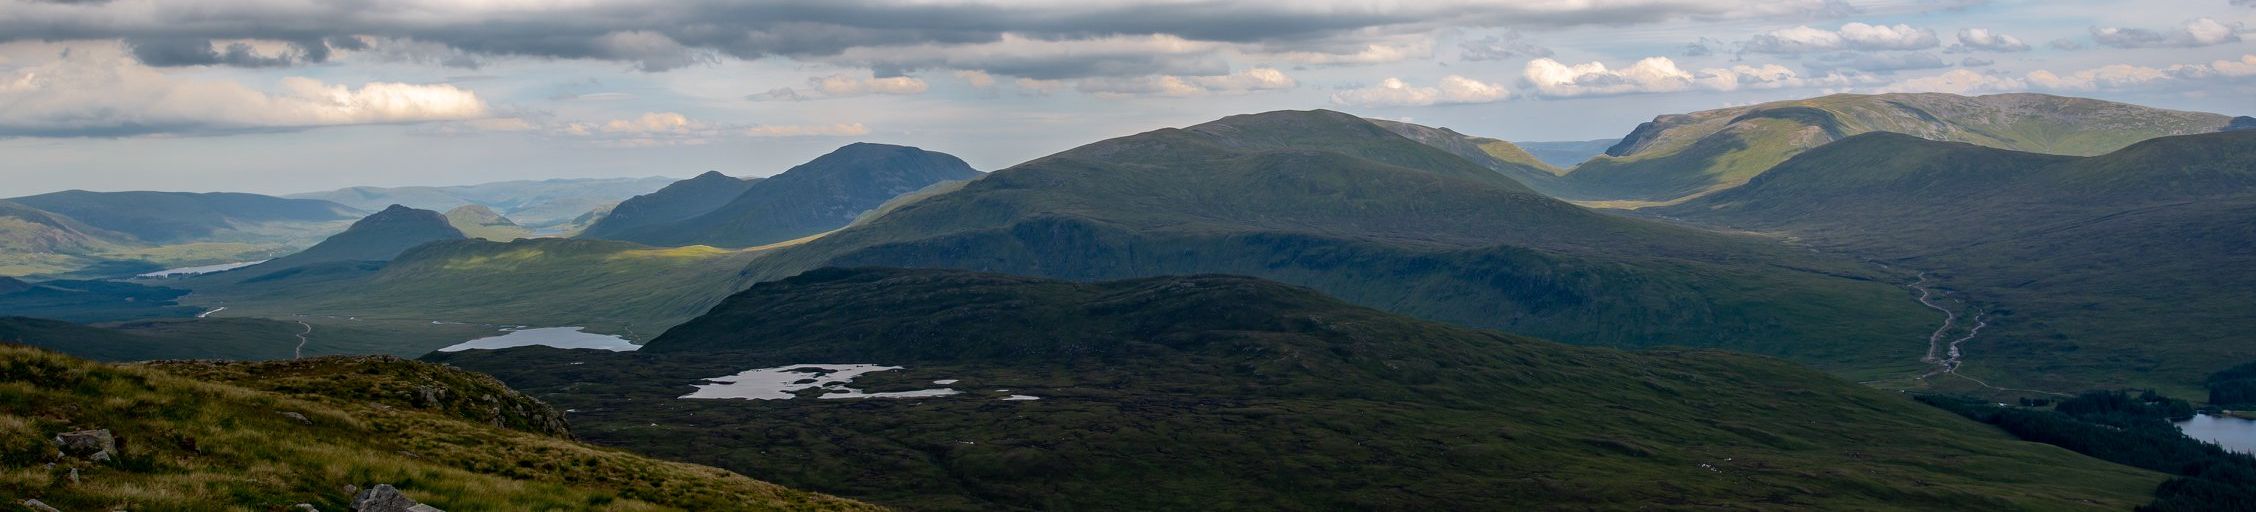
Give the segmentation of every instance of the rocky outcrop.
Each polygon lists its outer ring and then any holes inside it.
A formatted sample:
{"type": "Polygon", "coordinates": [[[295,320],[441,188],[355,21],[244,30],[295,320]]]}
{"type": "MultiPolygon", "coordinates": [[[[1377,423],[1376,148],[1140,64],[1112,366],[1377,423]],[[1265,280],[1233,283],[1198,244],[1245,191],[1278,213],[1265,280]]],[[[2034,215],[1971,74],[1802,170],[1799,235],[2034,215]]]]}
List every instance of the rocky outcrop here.
{"type": "Polygon", "coordinates": [[[444,512],[440,509],[422,504],[408,497],[389,484],[378,484],[355,496],[350,505],[350,510],[357,512],[444,512]]]}
{"type": "Polygon", "coordinates": [[[107,462],[115,459],[118,454],[119,439],[107,429],[93,429],[61,433],[54,438],[64,454],[98,462],[107,462]]]}

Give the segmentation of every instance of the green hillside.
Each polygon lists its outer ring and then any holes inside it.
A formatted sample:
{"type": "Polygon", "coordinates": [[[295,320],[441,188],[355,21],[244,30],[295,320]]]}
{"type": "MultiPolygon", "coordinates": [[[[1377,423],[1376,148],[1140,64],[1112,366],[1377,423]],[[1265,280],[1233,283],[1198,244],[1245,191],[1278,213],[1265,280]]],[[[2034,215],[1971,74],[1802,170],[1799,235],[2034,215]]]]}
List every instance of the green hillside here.
{"type": "Polygon", "coordinates": [[[1740,185],[1800,152],[1858,134],[1879,131],[2021,151],[2084,156],[2107,153],[2154,137],[2214,132],[2224,129],[2231,119],[2217,114],[2174,111],[2089,99],[2021,93],[1971,97],[1936,93],[1866,95],[1842,94],[1659,117],[1640,126],[1602,156],[1576,166],[1551,193],[1558,197],[1613,206],[1636,207],[1671,204],[1740,185]]]}
{"type": "Polygon", "coordinates": [[[1539,160],[1559,169],[1569,169],[1591,158],[1604,154],[1606,150],[1619,143],[1621,138],[1580,141],[1517,141],[1513,143],[1539,160]]]}
{"type": "Polygon", "coordinates": [[[506,217],[483,205],[464,205],[448,211],[444,214],[448,223],[468,237],[492,241],[505,242],[520,238],[530,238],[535,235],[532,231],[523,227],[506,217]]]}
{"type": "Polygon", "coordinates": [[[619,236],[629,236],[634,230],[679,222],[717,210],[738,197],[760,179],[740,179],[724,175],[718,172],[709,171],[689,179],[673,183],[657,191],[625,200],[578,235],[585,238],[608,239],[619,236]]]}
{"type": "Polygon", "coordinates": [[[202,308],[180,305],[176,300],[190,292],[181,289],[102,280],[54,280],[31,283],[10,278],[0,278],[0,317],[31,317],[76,322],[101,322],[151,318],[188,317],[204,312],[202,308]]]}
{"type": "Polygon", "coordinates": [[[497,334],[496,329],[465,326],[406,333],[394,326],[318,319],[286,320],[229,317],[148,319],[87,325],[35,318],[0,317],[0,341],[44,348],[98,361],[133,361],[169,359],[274,360],[330,355],[384,354],[411,357],[473,338],[497,334]]]}
{"type": "Polygon", "coordinates": [[[1200,273],[1251,275],[1315,288],[1349,301],[1430,319],[1502,329],[1576,343],[1621,346],[1689,345],[1727,348],[1783,356],[1845,373],[1914,370],[1934,319],[1888,277],[1855,263],[1780,247],[1771,240],[1718,234],[1601,214],[1535,194],[1510,178],[1343,113],[1314,111],[1237,116],[1185,129],[1169,129],[1104,141],[1006,169],[804,244],[775,250],[753,261],[745,282],[771,281],[823,266],[886,266],[955,268],[1085,280],[1200,273]]]}
{"type": "Polygon", "coordinates": [[[1188,276],[1083,284],[1013,276],[934,270],[827,269],[753,287],[631,354],[530,348],[433,354],[431,360],[490,373],[541,398],[574,410],[575,433],[594,442],[729,468],[782,483],[917,510],[1416,510],[1447,504],[1458,509],[2011,510],[2121,510],[2143,502],[2162,477],[2021,441],[1893,393],[1869,389],[1776,360],[1711,351],[1630,352],[1576,347],[1423,321],[1348,305],[1302,289],[1242,277],[1188,276]],[[911,399],[817,399],[814,390],[783,400],[681,400],[706,378],[813,362],[902,366],[852,379],[849,386],[875,393],[951,387],[962,394],[911,399]]]}
{"type": "Polygon", "coordinates": [[[94,254],[118,251],[131,240],[130,236],[96,228],[65,216],[0,199],[0,275],[15,276],[63,272],[93,264],[94,254]]]}
{"type": "Polygon", "coordinates": [[[2074,390],[2123,386],[2162,387],[2179,396],[2199,396],[2197,385],[2207,374],[2256,357],[2246,305],[2256,301],[2256,275],[2228,270],[2256,266],[2256,133],[2244,131],[2158,138],[2096,157],[2040,155],[1891,134],[1864,134],[1803,153],[1738,188],[1650,213],[1694,222],[1792,237],[1806,244],[1930,272],[1989,312],[1990,327],[1971,346],[1965,373],[1987,377],[1996,385],[2074,390]]]}
{"type": "Polygon", "coordinates": [[[1445,128],[1437,128],[1387,120],[1369,119],[1368,121],[1404,137],[1438,148],[1512,178],[1524,185],[1540,191],[1550,188],[1566,171],[1541,160],[1511,142],[1490,138],[1468,136],[1445,128]]]}
{"type": "Polygon", "coordinates": [[[423,363],[387,358],[330,358],[271,364],[172,363],[149,366],[108,366],[23,347],[0,346],[0,469],[0,492],[13,504],[32,499],[61,510],[284,510],[302,502],[321,510],[347,510],[356,490],[390,484],[412,499],[446,510],[860,510],[872,506],[786,489],[713,468],[658,460],[576,443],[561,425],[561,414],[486,377],[423,363]],[[65,432],[104,430],[115,442],[106,462],[64,453],[50,440],[65,432]]]}
{"type": "MultiPolygon", "coordinates": [[[[622,242],[541,238],[502,243],[474,240],[432,243],[414,248],[385,264],[329,263],[258,275],[252,279],[197,279],[185,281],[197,304],[229,307],[226,315],[288,318],[298,315],[331,315],[419,324],[433,321],[506,325],[583,326],[593,331],[646,339],[705,310],[736,289],[731,276],[758,253],[705,247],[657,248],[622,242]]],[[[433,349],[450,343],[430,346],[402,343],[383,353],[433,349]]]]}
{"type": "Polygon", "coordinates": [[[743,192],[718,207],[684,219],[636,226],[594,229],[582,236],[663,246],[704,245],[735,248],[759,246],[796,239],[837,229],[854,221],[857,216],[893,198],[944,181],[970,179],[980,174],[955,156],[909,147],[855,142],[782,173],[745,186],[743,192]]]}
{"type": "Polygon", "coordinates": [[[344,231],[300,252],[242,269],[214,275],[208,279],[224,280],[260,276],[283,270],[329,263],[389,261],[409,249],[431,242],[467,239],[464,233],[453,225],[445,215],[433,211],[412,209],[399,205],[392,206],[358,221],[344,231]]]}

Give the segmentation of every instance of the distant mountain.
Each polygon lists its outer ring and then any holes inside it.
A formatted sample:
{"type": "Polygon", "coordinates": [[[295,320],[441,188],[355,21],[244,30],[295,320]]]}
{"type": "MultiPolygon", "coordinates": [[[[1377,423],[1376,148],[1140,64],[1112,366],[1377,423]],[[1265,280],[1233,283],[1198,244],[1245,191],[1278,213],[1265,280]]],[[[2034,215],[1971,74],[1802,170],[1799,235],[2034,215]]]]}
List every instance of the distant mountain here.
{"type": "Polygon", "coordinates": [[[69,217],[0,199],[0,275],[29,275],[74,268],[90,264],[96,259],[93,255],[118,251],[132,240],[130,236],[90,226],[69,217]]]}
{"type": "Polygon", "coordinates": [[[435,211],[446,211],[469,204],[486,206],[528,227],[548,227],[563,224],[581,215],[631,197],[657,190],[674,180],[658,177],[642,178],[558,179],[531,181],[512,181],[460,186],[416,187],[355,187],[323,192],[295,194],[289,197],[323,199],[371,211],[394,204],[435,211]]]}
{"type": "Polygon", "coordinates": [[[1513,143],[1497,139],[1469,136],[1444,128],[1437,128],[1386,120],[1370,119],[1369,121],[1402,136],[1440,149],[1510,177],[1531,188],[1542,190],[1566,171],[1542,161],[1513,143]]]}
{"type": "Polygon", "coordinates": [[[620,236],[632,236],[636,230],[676,223],[717,210],[741,195],[760,179],[740,179],[727,176],[715,171],[709,171],[689,179],[673,183],[655,192],[626,199],[579,233],[579,237],[609,239],[620,236]]]}
{"type": "Polygon", "coordinates": [[[1803,243],[1933,272],[1990,311],[1990,325],[1971,349],[1992,383],[2072,389],[2125,386],[2160,387],[2187,396],[2208,373],[2256,358],[2256,348],[2244,334],[2256,330],[2245,306],[2256,302],[2256,273],[2221,270],[2256,267],[2256,154],[2256,131],[2158,137],[2102,156],[2080,157],[2027,153],[1885,133],[1859,135],[1804,152],[1740,187],[1648,213],[1698,223],[1791,236],[1803,243]]]}
{"type": "Polygon", "coordinates": [[[302,251],[229,273],[240,276],[265,273],[277,270],[333,262],[388,261],[407,250],[430,242],[467,239],[463,232],[452,225],[446,216],[436,212],[393,205],[353,224],[344,231],[302,251]]]}
{"type": "Polygon", "coordinates": [[[1514,143],[1539,160],[1560,169],[1569,169],[1585,161],[1604,154],[1606,150],[1619,143],[1621,139],[1598,139],[1585,141],[1518,141],[1514,143]]]}
{"type": "Polygon", "coordinates": [[[1664,204],[1738,186],[1800,152],[1861,133],[1883,131],[2019,151],[2084,156],[2107,153],[2155,137],[2221,131],[2231,122],[2225,115],[2166,110],[2097,100],[2024,93],[1972,97],[1937,93],[1865,95],[1843,94],[1659,117],[1640,126],[1601,157],[1576,166],[1553,195],[1571,200],[1612,201],[1625,206],[1664,204]]]}
{"type": "Polygon", "coordinates": [[[242,193],[115,192],[92,192],[75,190],[8,199],[14,203],[62,215],[99,229],[127,234],[139,241],[154,244],[252,237],[262,224],[325,223],[352,219],[360,213],[341,204],[321,200],[289,199],[242,193]]]}
{"type": "Polygon", "coordinates": [[[1783,248],[1771,240],[1727,235],[1598,213],[1540,195],[1504,175],[1345,113],[1310,111],[1235,116],[1183,129],[1166,129],[1099,142],[1001,170],[951,191],[931,195],[834,233],[758,257],[744,273],[745,283],[779,279],[824,266],[878,266],[967,269],[1080,280],[1206,273],[1243,274],[1311,287],[1353,302],[1426,318],[1538,335],[1576,343],[1624,346],[1682,345],[1721,347],[1784,356],[1839,371],[1913,370],[1933,319],[1885,278],[1854,262],[1783,248]]]}
{"type": "Polygon", "coordinates": [[[100,364],[26,347],[0,345],[0,395],[10,443],[9,458],[63,475],[82,475],[80,485],[50,485],[48,479],[6,479],[0,489],[15,509],[105,510],[126,503],[152,510],[610,510],[875,510],[868,505],[769,484],[709,467],[664,461],[575,442],[561,412],[483,375],[390,357],[337,357],[260,363],[176,361],[131,365],[100,364]],[[382,505],[356,506],[357,496],[388,498],[382,505]],[[33,500],[48,507],[18,506],[33,500]]]}
{"type": "MultiPolygon", "coordinates": [[[[2031,509],[2122,508],[2142,503],[2161,476],[2019,441],[1894,393],[1867,388],[1776,360],[1714,351],[1627,352],[1578,347],[1406,318],[1350,305],[1300,288],[1236,276],[1176,276],[1083,284],[1024,277],[937,270],[824,269],[750,288],[632,353],[527,348],[431,354],[425,359],[491,374],[544,400],[572,409],[575,432],[593,442],[725,468],[910,510],[1336,510],[1449,508],[1488,509],[1638,509],[1657,503],[1760,503],[1781,509],[1880,510],[1996,500],[2031,509]],[[769,399],[684,399],[710,381],[764,367],[798,373],[805,389],[769,399]],[[793,369],[815,363],[898,367],[852,378],[793,369]],[[855,398],[842,387],[874,393],[926,392],[917,398],[855,398]],[[1935,471],[1935,460],[1953,460],[1953,471],[1935,471]]],[[[746,388],[792,388],[790,377],[771,385],[750,376],[746,388]]]]}
{"type": "Polygon", "coordinates": [[[505,242],[519,238],[529,238],[535,236],[532,231],[516,224],[510,219],[485,206],[472,204],[461,206],[448,211],[444,214],[449,223],[469,237],[488,240],[505,242]]]}
{"type": "MultiPolygon", "coordinates": [[[[980,174],[954,156],[911,147],[857,142],[745,187],[743,192],[717,208],[682,220],[606,229],[583,236],[663,246],[709,245],[719,247],[750,247],[791,240],[840,228],[852,222],[857,216],[893,198],[943,181],[972,179],[980,174]]],[[[698,201],[711,199],[712,191],[704,190],[692,197],[688,190],[678,190],[684,197],[698,201]]],[[[661,211],[657,217],[667,217],[683,211],[661,211]]]]}

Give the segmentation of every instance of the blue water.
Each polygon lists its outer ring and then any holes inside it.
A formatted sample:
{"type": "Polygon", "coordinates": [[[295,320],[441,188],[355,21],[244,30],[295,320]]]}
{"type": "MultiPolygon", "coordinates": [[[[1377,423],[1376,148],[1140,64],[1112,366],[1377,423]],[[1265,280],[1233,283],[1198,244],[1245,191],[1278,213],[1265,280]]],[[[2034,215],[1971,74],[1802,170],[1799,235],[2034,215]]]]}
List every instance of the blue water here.
{"type": "Polygon", "coordinates": [[[594,349],[614,351],[634,351],[641,347],[617,336],[581,332],[582,327],[554,327],[532,329],[514,330],[503,335],[476,339],[439,349],[440,352],[453,352],[476,349],[497,349],[536,345],[570,349],[594,349]]]}
{"type": "Polygon", "coordinates": [[[2192,420],[2176,423],[2181,431],[2192,438],[2215,443],[2230,451],[2247,454],[2256,454],[2256,421],[2231,417],[2204,415],[2197,415],[2192,420]]]}

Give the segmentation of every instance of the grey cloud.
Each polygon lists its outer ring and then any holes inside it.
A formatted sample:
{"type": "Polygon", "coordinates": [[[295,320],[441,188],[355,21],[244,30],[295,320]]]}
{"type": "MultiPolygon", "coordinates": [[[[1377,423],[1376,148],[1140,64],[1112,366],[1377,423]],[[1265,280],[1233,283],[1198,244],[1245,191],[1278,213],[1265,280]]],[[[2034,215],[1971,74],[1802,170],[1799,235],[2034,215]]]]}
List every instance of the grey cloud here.
{"type": "Polygon", "coordinates": [[[2086,47],[2082,42],[2067,38],[2060,38],[2047,43],[2049,47],[2060,50],[2081,50],[2086,47]]]}
{"type": "MultiPolygon", "coordinates": [[[[88,4],[82,9],[44,10],[41,16],[0,16],[0,40],[123,39],[153,43],[139,54],[160,65],[290,65],[326,61],[331,50],[384,52],[377,57],[473,68],[490,57],[596,59],[627,62],[644,71],[663,71],[726,57],[753,59],[774,56],[820,61],[842,58],[852,50],[887,47],[994,43],[1009,34],[1036,40],[1080,40],[1143,35],[1169,35],[1192,41],[1293,49],[1358,41],[1449,27],[1620,25],[1662,21],[1781,17],[1797,19],[1845,15],[1856,11],[1843,0],[1804,0],[1796,2],[1648,0],[1563,9],[1553,4],[1406,3],[1395,9],[1342,9],[1288,2],[1195,2],[1158,5],[1108,1],[1038,4],[948,3],[847,0],[596,2],[560,7],[492,11],[438,4],[369,0],[315,3],[279,10],[253,0],[207,0],[193,9],[159,9],[156,16],[126,15],[132,5],[88,4]],[[289,40],[300,49],[291,56],[259,55],[195,46],[193,40],[289,40]],[[382,49],[381,40],[402,40],[444,47],[382,49]]],[[[1035,79],[1216,71],[1203,59],[1178,55],[1107,55],[1088,63],[963,57],[942,62],[856,57],[835,63],[865,62],[883,75],[947,65],[1035,79]]],[[[23,7],[28,0],[0,0],[0,14],[23,7]]]]}
{"type": "Polygon", "coordinates": [[[1995,60],[1971,56],[1963,58],[1959,64],[1962,67],[1987,67],[1995,64],[1995,60]]]}
{"type": "Polygon", "coordinates": [[[2089,30],[2094,41],[2102,45],[2119,48],[2200,47],[2238,42],[2242,40],[2239,35],[2246,27],[2238,22],[2227,23],[2208,18],[2198,18],[2187,22],[2183,26],[2168,30],[2158,30],[2130,27],[2094,27],[2089,30]]]}
{"type": "Polygon", "coordinates": [[[330,48],[320,41],[290,43],[294,51],[269,55],[260,55],[250,45],[238,42],[229,44],[224,48],[216,48],[212,40],[197,38],[157,38],[153,39],[130,39],[126,41],[134,56],[145,64],[158,67],[220,65],[239,67],[282,67],[300,64],[325,62],[330,57],[330,48]]]}
{"type": "Polygon", "coordinates": [[[1460,42],[1460,58],[1470,61],[1483,61],[1506,60],[1526,58],[1546,58],[1554,56],[1553,50],[1528,41],[1518,31],[1509,31],[1501,35],[1490,36],[1475,40],[1460,42]]]}

